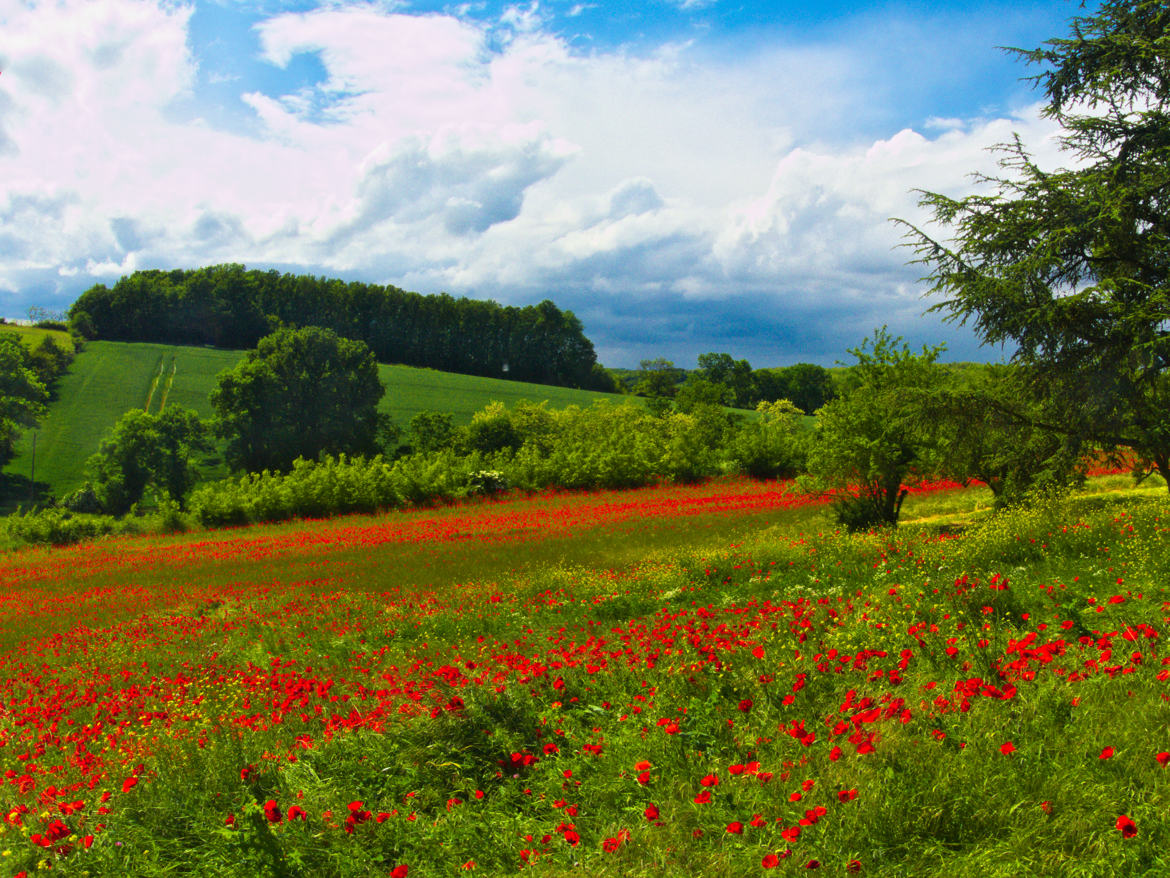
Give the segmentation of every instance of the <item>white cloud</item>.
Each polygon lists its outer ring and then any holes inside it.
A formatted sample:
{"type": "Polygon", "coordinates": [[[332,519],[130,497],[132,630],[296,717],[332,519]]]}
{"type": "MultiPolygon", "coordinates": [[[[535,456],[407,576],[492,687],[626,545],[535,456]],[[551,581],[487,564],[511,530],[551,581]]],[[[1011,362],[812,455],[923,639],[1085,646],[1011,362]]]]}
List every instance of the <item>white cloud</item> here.
{"type": "Polygon", "coordinates": [[[963,192],[968,172],[993,166],[985,148],[1017,131],[1054,162],[1053,128],[1031,108],[1010,119],[932,119],[888,137],[859,143],[848,120],[865,108],[864,72],[848,46],[762,46],[715,58],[696,45],[678,43],[643,56],[621,51],[578,54],[544,31],[537,4],[512,7],[497,32],[450,15],[404,15],[380,5],[329,5],[315,11],[272,16],[256,28],[264,60],[280,68],[302,53],[315,54],[326,72],[322,83],[271,96],[240,80],[240,98],[255,112],[259,133],[229,133],[173,111],[177,101],[190,100],[199,60],[188,53],[189,8],[143,0],[35,0],[29,5],[0,0],[0,180],[0,245],[6,268],[2,282],[19,298],[72,296],[89,283],[149,265],[194,265],[233,260],[347,273],[430,292],[441,289],[520,302],[567,293],[591,301],[598,315],[614,297],[646,296],[668,308],[671,295],[690,302],[731,299],[746,291],[771,298],[777,308],[883,301],[904,312],[918,295],[890,215],[921,220],[911,188],[963,192]]]}

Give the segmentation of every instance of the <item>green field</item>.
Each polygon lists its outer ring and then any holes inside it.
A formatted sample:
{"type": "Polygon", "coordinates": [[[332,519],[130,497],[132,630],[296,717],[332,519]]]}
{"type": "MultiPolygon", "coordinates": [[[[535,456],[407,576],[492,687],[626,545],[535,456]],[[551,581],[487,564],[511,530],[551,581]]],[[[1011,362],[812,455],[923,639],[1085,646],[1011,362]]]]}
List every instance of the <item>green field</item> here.
{"type": "MultiPolygon", "coordinates": [[[[16,456],[6,468],[0,505],[10,508],[29,499],[28,479],[33,472],[33,437],[36,442],[35,472],[38,494],[62,495],[82,485],[85,460],[96,451],[101,438],[127,410],[144,407],[150,399],[150,411],[157,411],[160,402],[190,408],[207,418],[213,413],[207,400],[219,372],[236,364],[244,352],[146,343],[98,342],[89,342],[58,385],[56,397],[39,427],[22,435],[16,456]]],[[[450,411],[458,425],[469,422],[473,413],[495,399],[510,405],[520,400],[546,401],[553,407],[589,404],[596,399],[613,397],[609,394],[448,373],[397,365],[379,365],[379,373],[388,390],[379,407],[403,428],[415,414],[425,410],[450,411]]],[[[227,473],[216,457],[203,462],[206,476],[212,479],[227,473]]],[[[23,334],[46,331],[22,329],[23,334]]]]}
{"type": "Polygon", "coordinates": [[[30,348],[34,348],[46,337],[52,337],[57,344],[67,350],[74,350],[73,340],[68,332],[58,330],[27,326],[20,326],[6,323],[0,325],[0,332],[11,332],[21,336],[23,342],[30,348]]]}

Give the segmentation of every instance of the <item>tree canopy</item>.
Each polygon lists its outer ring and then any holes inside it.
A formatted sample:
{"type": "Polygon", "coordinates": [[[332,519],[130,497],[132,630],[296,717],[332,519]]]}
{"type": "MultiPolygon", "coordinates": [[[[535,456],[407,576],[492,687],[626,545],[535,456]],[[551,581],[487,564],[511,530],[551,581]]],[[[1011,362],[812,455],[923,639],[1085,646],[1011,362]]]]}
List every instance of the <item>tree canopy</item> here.
{"type": "Polygon", "coordinates": [[[310,327],[302,329],[284,329],[265,337],[238,365],[221,373],[209,399],[217,417],[217,433],[227,438],[226,458],[233,468],[256,472],[264,470],[288,471],[297,457],[314,460],[323,452],[358,454],[377,453],[383,421],[375,407],[386,391],[379,378],[375,358],[365,343],[343,338],[328,329],[310,327]]]}
{"type": "Polygon", "coordinates": [[[816,435],[808,454],[805,488],[817,492],[835,491],[835,509],[840,522],[851,530],[896,524],[908,487],[934,474],[938,466],[937,430],[932,415],[931,397],[945,386],[946,375],[936,361],[943,347],[924,348],[919,355],[882,327],[850,353],[858,360],[846,373],[841,395],[824,405],[816,414],[816,435]]]}
{"type": "Polygon", "coordinates": [[[444,294],[424,295],[389,286],[248,269],[238,263],[187,270],[142,270],[120,278],[111,288],[99,283],[82,294],[70,309],[70,326],[87,337],[111,340],[213,345],[231,348],[251,348],[262,337],[282,327],[320,326],[368,345],[379,361],[529,382],[613,391],[613,379],[597,364],[595,352],[578,317],[547,299],[536,305],[517,307],[444,294]]]}
{"type": "Polygon", "coordinates": [[[12,332],[0,332],[0,466],[6,464],[13,456],[16,441],[22,428],[33,426],[44,413],[49,395],[45,385],[37,374],[32,355],[24,345],[19,334],[12,332]]]}
{"type": "Polygon", "coordinates": [[[113,514],[124,513],[141,500],[148,489],[168,496],[180,505],[196,481],[193,457],[197,452],[211,450],[206,428],[194,411],[171,405],[156,415],[135,409],[124,414],[101,443],[98,452],[89,459],[86,468],[93,494],[102,509],[113,514]]]}
{"type": "Polygon", "coordinates": [[[1033,78],[1047,96],[1046,115],[1064,126],[1062,145],[1072,167],[1052,170],[1041,169],[1018,138],[999,147],[1001,174],[975,177],[984,191],[959,199],[924,191],[921,202],[952,235],[942,241],[910,225],[909,236],[921,262],[929,267],[932,291],[944,299],[934,307],[960,323],[970,321],[985,343],[1010,343],[1034,387],[1054,403],[1059,414],[1050,426],[1108,447],[1130,449],[1146,466],[1155,468],[1170,482],[1170,102],[1170,7],[1163,2],[1110,0],[1093,15],[1074,19],[1069,37],[1051,40],[1035,50],[1011,50],[1043,70],[1033,78]]]}

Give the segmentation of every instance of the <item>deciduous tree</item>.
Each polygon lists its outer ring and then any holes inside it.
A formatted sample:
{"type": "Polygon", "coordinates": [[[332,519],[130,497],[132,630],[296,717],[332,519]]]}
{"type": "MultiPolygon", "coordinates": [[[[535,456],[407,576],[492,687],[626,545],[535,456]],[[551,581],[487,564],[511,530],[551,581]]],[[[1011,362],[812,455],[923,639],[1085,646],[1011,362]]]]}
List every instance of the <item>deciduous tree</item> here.
{"type": "Polygon", "coordinates": [[[282,329],[264,338],[238,365],[220,374],[210,399],[217,416],[217,432],[227,439],[227,460],[234,469],[288,471],[297,457],[314,460],[322,453],[368,454],[377,452],[385,419],[379,416],[376,406],[385,392],[371,350],[362,342],[342,338],[332,331],[315,326],[298,329],[282,329]]]}

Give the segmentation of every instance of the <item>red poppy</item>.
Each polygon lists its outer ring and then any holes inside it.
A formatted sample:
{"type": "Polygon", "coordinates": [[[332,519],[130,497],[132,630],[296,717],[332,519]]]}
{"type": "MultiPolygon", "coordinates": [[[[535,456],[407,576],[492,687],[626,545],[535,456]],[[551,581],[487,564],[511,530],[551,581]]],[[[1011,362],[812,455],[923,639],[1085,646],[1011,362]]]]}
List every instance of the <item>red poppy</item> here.
{"type": "Polygon", "coordinates": [[[761,864],[763,868],[768,869],[776,868],[779,864],[779,859],[775,853],[767,853],[762,859],[761,864]]]}
{"type": "Polygon", "coordinates": [[[1001,754],[1008,755],[1015,751],[1016,749],[1013,743],[1010,740],[1002,744],[1000,748],[999,747],[1001,754]]]}
{"type": "Polygon", "coordinates": [[[1170,761],[1170,752],[1164,752],[1166,751],[1156,754],[1155,758],[1161,765],[1166,766],[1170,761]]]}
{"type": "Polygon", "coordinates": [[[263,809],[265,816],[269,823],[280,823],[283,818],[282,811],[275,801],[270,799],[265,804],[263,809]]]}
{"type": "Polygon", "coordinates": [[[1099,755],[1099,759],[1103,760],[1111,758],[1114,754],[1115,750],[1112,746],[1106,746],[1099,755]]]}
{"type": "Polygon", "coordinates": [[[392,869],[390,874],[391,878],[407,878],[409,871],[409,866],[406,864],[401,864],[396,866],[392,869]]]}
{"type": "Polygon", "coordinates": [[[646,819],[651,821],[655,820],[659,817],[660,813],[658,806],[654,803],[650,803],[645,807],[644,814],[646,819]]]}
{"type": "Polygon", "coordinates": [[[709,790],[704,790],[693,798],[694,803],[699,804],[706,804],[711,802],[711,794],[709,790]]]}
{"type": "Polygon", "coordinates": [[[733,821],[727,825],[726,830],[727,833],[732,834],[742,835],[744,830],[743,823],[739,821],[733,821]]]}
{"type": "Polygon", "coordinates": [[[1135,823],[1129,816],[1122,814],[1117,819],[1115,826],[1122,834],[1123,838],[1133,838],[1137,833],[1137,828],[1135,823]]]}

